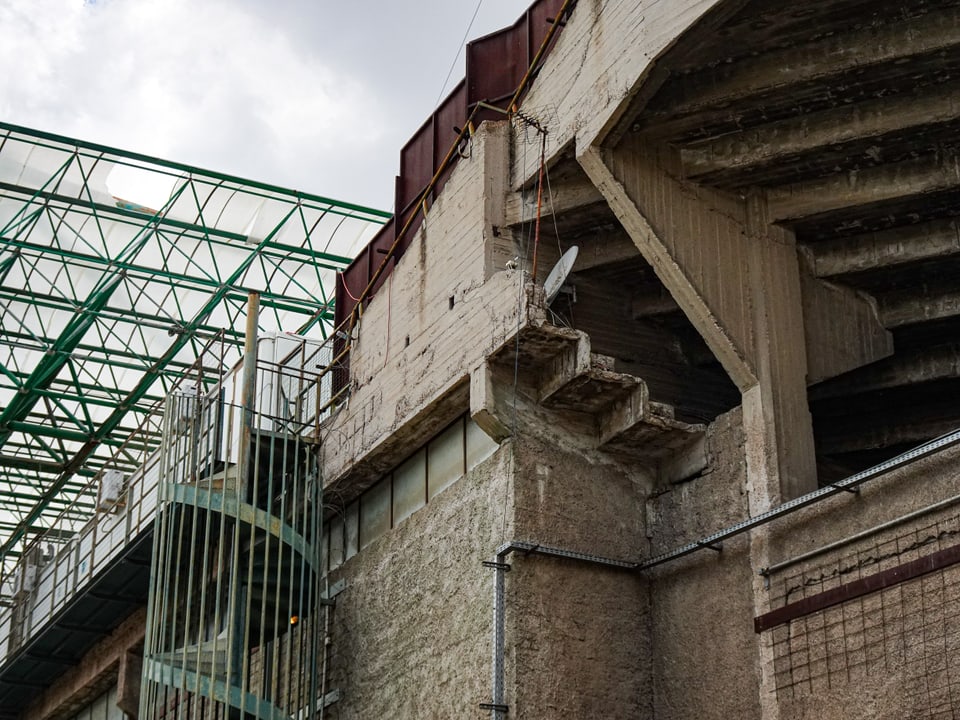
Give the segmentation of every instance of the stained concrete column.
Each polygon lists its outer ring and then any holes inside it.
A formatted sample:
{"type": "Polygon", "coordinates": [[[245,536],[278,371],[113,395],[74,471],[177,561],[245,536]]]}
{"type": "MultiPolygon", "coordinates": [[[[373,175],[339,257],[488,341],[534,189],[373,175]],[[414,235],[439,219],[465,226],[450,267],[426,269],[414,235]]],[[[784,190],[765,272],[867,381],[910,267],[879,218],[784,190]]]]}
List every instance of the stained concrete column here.
{"type": "Polygon", "coordinates": [[[669,148],[654,146],[638,136],[628,134],[614,150],[589,147],[579,150],[578,159],[647,261],[727,371],[743,395],[749,460],[756,482],[770,485],[763,494],[772,503],[802,494],[817,487],[812,427],[806,395],[807,369],[799,266],[792,234],[767,222],[763,196],[743,198],[684,182],[678,160],[669,148]]]}

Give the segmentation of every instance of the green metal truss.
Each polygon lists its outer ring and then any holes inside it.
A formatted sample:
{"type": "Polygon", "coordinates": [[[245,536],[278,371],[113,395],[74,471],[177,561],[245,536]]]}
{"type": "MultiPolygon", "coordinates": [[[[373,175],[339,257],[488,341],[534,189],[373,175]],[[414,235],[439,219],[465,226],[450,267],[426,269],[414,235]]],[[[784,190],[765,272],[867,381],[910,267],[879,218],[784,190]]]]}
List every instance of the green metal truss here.
{"type": "Polygon", "coordinates": [[[80,521],[95,509],[97,476],[106,467],[132,472],[159,443],[159,418],[152,414],[166,394],[215,337],[222,360],[230,365],[240,357],[247,293],[261,292],[261,331],[304,331],[327,336],[333,319],[334,276],[391,215],[383,212],[0,122],[0,560],[7,564],[34,535],[60,520],[80,521]]]}

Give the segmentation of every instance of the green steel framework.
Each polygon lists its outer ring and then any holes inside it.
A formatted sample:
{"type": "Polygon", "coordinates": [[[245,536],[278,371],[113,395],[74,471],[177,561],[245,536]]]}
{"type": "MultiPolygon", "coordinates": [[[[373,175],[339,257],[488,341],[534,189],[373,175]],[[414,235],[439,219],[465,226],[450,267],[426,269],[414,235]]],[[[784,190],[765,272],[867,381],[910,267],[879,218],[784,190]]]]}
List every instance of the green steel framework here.
{"type": "Polygon", "coordinates": [[[32,537],[57,522],[58,527],[85,520],[97,505],[97,477],[107,467],[131,472],[159,445],[159,404],[183,373],[195,365],[204,348],[217,347],[222,363],[239,359],[243,341],[242,323],[248,291],[261,292],[261,331],[329,332],[333,317],[334,276],[391,215],[383,212],[0,122],[0,559],[6,567],[32,537]],[[161,198],[152,209],[139,195],[161,198]]]}

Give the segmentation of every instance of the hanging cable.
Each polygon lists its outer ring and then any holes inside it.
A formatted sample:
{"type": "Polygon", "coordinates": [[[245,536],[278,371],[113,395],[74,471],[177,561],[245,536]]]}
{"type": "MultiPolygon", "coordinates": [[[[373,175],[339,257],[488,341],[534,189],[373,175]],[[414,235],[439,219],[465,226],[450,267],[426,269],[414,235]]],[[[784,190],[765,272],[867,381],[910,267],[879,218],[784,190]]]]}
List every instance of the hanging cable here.
{"type": "Polygon", "coordinates": [[[352,294],[347,286],[344,273],[341,272],[336,275],[340,280],[345,292],[350,299],[359,304],[360,299],[356,297],[352,294]]]}
{"type": "Polygon", "coordinates": [[[434,104],[435,108],[439,106],[441,99],[461,53],[463,49],[484,0],[479,0],[467,28],[461,41],[458,46],[456,54],[451,64],[442,86],[439,94],[434,104]]]}
{"type": "Polygon", "coordinates": [[[532,267],[532,274],[534,282],[536,282],[537,274],[537,265],[540,231],[543,189],[545,169],[546,131],[541,129],[539,131],[541,135],[541,142],[540,159],[537,188],[537,202],[535,223],[533,256],[532,267]]]}
{"type": "MultiPolygon", "coordinates": [[[[560,242],[560,233],[557,221],[557,214],[555,206],[549,174],[549,167],[545,167],[544,170],[546,182],[549,207],[553,226],[557,244],[558,256],[563,257],[564,251],[560,242]]],[[[567,301],[567,305],[569,313],[569,320],[571,327],[575,326],[573,314],[573,302],[568,294],[567,301]]]]}

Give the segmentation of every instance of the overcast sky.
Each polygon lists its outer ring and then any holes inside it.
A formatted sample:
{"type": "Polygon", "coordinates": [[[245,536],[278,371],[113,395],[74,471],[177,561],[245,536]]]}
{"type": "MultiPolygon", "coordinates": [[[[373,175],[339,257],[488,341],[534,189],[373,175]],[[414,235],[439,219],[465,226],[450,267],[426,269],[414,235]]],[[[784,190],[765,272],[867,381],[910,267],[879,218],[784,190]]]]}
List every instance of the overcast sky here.
{"type": "MultiPolygon", "coordinates": [[[[0,0],[0,120],[392,211],[393,185],[401,148],[434,107],[477,5],[477,0],[417,0],[403,3],[371,0],[0,0]]],[[[527,7],[527,0],[484,0],[469,35],[471,39],[513,23],[527,7]]],[[[444,95],[464,76],[464,59],[461,51],[444,95]]]]}

